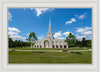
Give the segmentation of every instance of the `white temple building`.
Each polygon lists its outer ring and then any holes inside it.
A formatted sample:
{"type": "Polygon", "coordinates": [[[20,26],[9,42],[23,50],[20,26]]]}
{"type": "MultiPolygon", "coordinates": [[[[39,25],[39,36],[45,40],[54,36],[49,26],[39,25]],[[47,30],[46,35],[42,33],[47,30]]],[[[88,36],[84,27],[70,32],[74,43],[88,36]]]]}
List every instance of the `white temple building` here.
{"type": "Polygon", "coordinates": [[[46,38],[42,39],[44,40],[35,41],[35,45],[32,47],[37,48],[68,48],[68,45],[65,41],[65,39],[55,39],[53,36],[53,34],[51,30],[51,19],[49,19],[49,32],[47,34],[46,38]]]}

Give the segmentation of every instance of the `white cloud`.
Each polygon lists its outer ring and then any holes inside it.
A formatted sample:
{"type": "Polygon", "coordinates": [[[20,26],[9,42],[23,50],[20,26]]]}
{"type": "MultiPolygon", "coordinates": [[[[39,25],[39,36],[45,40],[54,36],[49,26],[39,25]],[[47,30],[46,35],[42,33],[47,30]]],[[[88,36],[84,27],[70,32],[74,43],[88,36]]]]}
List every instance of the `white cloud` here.
{"type": "Polygon", "coordinates": [[[10,35],[10,39],[11,38],[14,40],[23,40],[27,38],[23,37],[22,37],[18,35],[20,33],[18,32],[22,32],[20,30],[14,27],[9,27],[8,30],[8,34],[10,35]]]}
{"type": "Polygon", "coordinates": [[[20,30],[14,27],[9,27],[8,30],[11,31],[20,32],[20,30]]]}
{"type": "Polygon", "coordinates": [[[91,27],[86,27],[84,28],[77,28],[76,32],[83,32],[87,31],[91,29],[91,27]]]}
{"type": "Polygon", "coordinates": [[[36,11],[36,15],[39,16],[44,13],[48,11],[50,11],[50,12],[54,10],[54,8],[30,8],[31,10],[35,10],[36,11]]]}
{"type": "Polygon", "coordinates": [[[42,40],[44,38],[41,36],[36,38],[40,39],[38,40],[42,40]]]}
{"type": "Polygon", "coordinates": [[[57,38],[60,39],[65,39],[65,37],[59,37],[61,38],[57,38]]]}
{"type": "Polygon", "coordinates": [[[90,38],[86,38],[88,36],[77,36],[76,39],[82,41],[82,38],[85,37],[86,39],[87,40],[92,40],[91,36],[90,38]]]}
{"type": "Polygon", "coordinates": [[[78,34],[77,34],[74,36],[78,36],[78,34]]]}
{"type": "Polygon", "coordinates": [[[65,21],[67,22],[64,24],[68,25],[66,24],[70,24],[77,21],[76,20],[75,18],[71,18],[71,20],[69,21],[65,21]]]}
{"type": "Polygon", "coordinates": [[[14,32],[10,31],[7,33],[11,36],[16,35],[18,35],[18,32],[14,32]]]}
{"type": "Polygon", "coordinates": [[[76,39],[81,41],[83,37],[87,38],[85,37],[87,36],[77,36],[76,39]]]}
{"type": "Polygon", "coordinates": [[[64,32],[63,35],[68,36],[70,32],[64,32]]]}
{"type": "Polygon", "coordinates": [[[82,40],[83,37],[87,38],[87,40],[89,36],[91,40],[92,30],[91,29],[93,28],[89,27],[85,27],[83,28],[77,28],[76,32],[81,34],[83,36],[78,36],[77,34],[76,38],[79,40],[82,40]]]}
{"type": "Polygon", "coordinates": [[[84,35],[92,35],[92,31],[88,31],[86,32],[81,33],[84,35]]]}
{"type": "Polygon", "coordinates": [[[27,38],[23,37],[22,37],[18,35],[11,35],[13,36],[9,36],[15,41],[16,40],[25,40],[27,38]]]}
{"type": "Polygon", "coordinates": [[[27,36],[29,36],[29,33],[27,33],[27,36]]]}
{"type": "Polygon", "coordinates": [[[91,37],[93,36],[89,36],[87,37],[91,37]]]}
{"type": "Polygon", "coordinates": [[[35,8],[30,8],[32,10],[35,8]]]}
{"type": "MultiPolygon", "coordinates": [[[[65,39],[66,37],[64,36],[68,36],[70,32],[67,32],[61,33],[61,31],[59,31],[55,33],[54,36],[55,39],[65,39]]],[[[73,34],[72,31],[71,33],[73,34]]]]}
{"type": "Polygon", "coordinates": [[[43,34],[39,35],[41,36],[37,36],[38,40],[43,40],[44,36],[43,38],[43,34]]]}
{"type": "Polygon", "coordinates": [[[38,16],[44,13],[50,9],[48,8],[35,8],[35,10],[37,14],[37,16],[38,16]]]}
{"type": "Polygon", "coordinates": [[[76,32],[79,33],[81,33],[83,35],[91,35],[92,33],[91,29],[93,28],[89,27],[85,27],[83,28],[77,28],[76,32]]]}
{"type": "Polygon", "coordinates": [[[87,13],[86,12],[81,15],[76,15],[78,14],[74,15],[79,18],[77,19],[84,19],[87,13]]]}
{"type": "Polygon", "coordinates": [[[9,11],[8,13],[8,20],[11,21],[12,19],[12,15],[9,11]]]}
{"type": "Polygon", "coordinates": [[[54,36],[54,37],[58,39],[59,38],[62,36],[61,31],[59,31],[55,33],[54,36]]]}

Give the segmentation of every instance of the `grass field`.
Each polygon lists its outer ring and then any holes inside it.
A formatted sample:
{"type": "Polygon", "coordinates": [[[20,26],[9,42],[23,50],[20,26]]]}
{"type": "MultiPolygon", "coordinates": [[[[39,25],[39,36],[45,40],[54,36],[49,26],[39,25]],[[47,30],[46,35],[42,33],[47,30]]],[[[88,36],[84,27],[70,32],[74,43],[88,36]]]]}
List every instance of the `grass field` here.
{"type": "MultiPolygon", "coordinates": [[[[80,64],[78,63],[83,64],[90,64],[91,62],[91,51],[78,51],[74,52],[74,50],[88,50],[88,48],[83,48],[85,49],[81,48],[75,48],[73,49],[73,48],[69,50],[73,50],[71,53],[70,55],[68,52],[41,52],[43,51],[39,52],[25,51],[14,51],[16,52],[12,51],[9,51],[9,63],[11,64],[12,63],[17,64],[21,64],[25,63],[23,64],[28,63],[28,64],[37,63],[50,63],[52,64],[57,63],[55,64],[59,63],[61,64],[62,63],[69,63],[74,64],[72,63],[77,64],[77,63],[80,64]]],[[[34,48],[34,50],[63,50],[61,49],[57,49],[47,48],[49,49],[41,48],[34,48]]],[[[16,48],[18,50],[33,50],[30,48],[16,48]]],[[[10,49],[14,49],[15,48],[10,48],[10,49]]]]}
{"type": "MultiPolygon", "coordinates": [[[[67,48],[21,48],[15,47],[17,48],[9,48],[9,50],[13,49],[20,50],[34,50],[32,49],[37,50],[63,50],[67,48]]],[[[76,48],[69,48],[71,49],[68,48],[67,50],[87,50],[91,48],[80,48],[74,47],[76,48]]]]}

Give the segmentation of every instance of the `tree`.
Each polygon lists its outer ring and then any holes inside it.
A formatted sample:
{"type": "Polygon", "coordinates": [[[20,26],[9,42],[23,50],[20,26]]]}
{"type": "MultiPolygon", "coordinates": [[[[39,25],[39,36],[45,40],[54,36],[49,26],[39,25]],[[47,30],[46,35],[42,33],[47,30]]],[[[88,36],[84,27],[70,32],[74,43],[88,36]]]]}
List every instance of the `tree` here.
{"type": "Polygon", "coordinates": [[[70,32],[68,38],[67,36],[65,42],[67,42],[68,46],[71,47],[75,47],[76,37],[71,33],[70,32]]]}
{"type": "Polygon", "coordinates": [[[84,36],[82,39],[82,46],[85,47],[87,46],[86,38],[84,36]]]}
{"type": "Polygon", "coordinates": [[[13,41],[11,37],[10,39],[10,36],[8,36],[8,40],[9,48],[16,47],[29,47],[30,45],[30,43],[29,42],[25,42],[18,40],[13,41]]]}
{"type": "Polygon", "coordinates": [[[86,40],[87,46],[87,47],[91,47],[93,45],[91,43],[93,42],[90,40],[86,40]]]}
{"type": "Polygon", "coordinates": [[[82,41],[76,39],[75,46],[76,47],[82,47],[82,41]]]}
{"type": "Polygon", "coordinates": [[[31,32],[29,35],[28,39],[25,39],[30,42],[31,42],[31,45],[33,48],[34,42],[35,41],[39,40],[38,39],[34,32],[31,32]]]}
{"type": "Polygon", "coordinates": [[[8,35],[8,41],[9,47],[14,47],[14,41],[13,43],[12,37],[11,39],[8,35]]]}

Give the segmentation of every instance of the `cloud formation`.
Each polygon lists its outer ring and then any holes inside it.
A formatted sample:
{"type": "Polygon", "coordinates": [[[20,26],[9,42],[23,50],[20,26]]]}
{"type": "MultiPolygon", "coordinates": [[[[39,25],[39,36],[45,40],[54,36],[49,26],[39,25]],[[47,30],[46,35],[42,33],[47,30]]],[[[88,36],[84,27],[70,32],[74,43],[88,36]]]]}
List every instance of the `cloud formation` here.
{"type": "MultiPolygon", "coordinates": [[[[59,39],[64,39],[68,36],[70,32],[66,32],[62,33],[63,32],[59,31],[54,34],[54,38],[59,39]]],[[[73,34],[73,33],[72,32],[72,34],[73,34]]]]}
{"type": "Polygon", "coordinates": [[[10,35],[10,39],[11,37],[14,41],[17,40],[23,40],[27,38],[23,37],[22,37],[18,35],[21,31],[18,29],[14,27],[9,27],[8,30],[8,35],[10,35]]]}
{"type": "Polygon", "coordinates": [[[44,13],[50,9],[48,8],[35,8],[36,13],[37,11],[37,16],[38,16],[44,13]]]}
{"type": "Polygon", "coordinates": [[[12,19],[12,15],[9,11],[8,13],[8,20],[11,21],[12,19]]]}
{"type": "Polygon", "coordinates": [[[43,35],[37,37],[39,41],[40,40],[43,40],[43,35]]]}
{"type": "Polygon", "coordinates": [[[65,21],[67,22],[64,24],[68,25],[66,24],[70,24],[77,21],[76,20],[75,18],[71,18],[71,20],[69,21],[65,21]]]}
{"type": "Polygon", "coordinates": [[[52,12],[51,11],[54,9],[52,8],[37,8],[33,9],[35,8],[30,8],[31,10],[35,10],[36,11],[36,15],[39,16],[42,14],[47,12],[48,11],[52,12]]]}
{"type": "Polygon", "coordinates": [[[91,29],[93,28],[89,27],[85,27],[83,28],[77,28],[76,32],[79,33],[81,33],[83,35],[92,35],[92,30],[91,29]]]}
{"type": "Polygon", "coordinates": [[[61,38],[57,38],[60,39],[65,39],[65,37],[59,37],[61,38]]]}
{"type": "Polygon", "coordinates": [[[83,37],[87,38],[85,37],[87,36],[77,36],[76,39],[81,41],[83,37]]]}
{"type": "Polygon", "coordinates": [[[80,15],[76,15],[78,14],[74,15],[79,19],[84,19],[87,13],[86,12],[80,15]]]}
{"type": "Polygon", "coordinates": [[[57,39],[61,37],[62,35],[61,31],[59,31],[54,34],[54,38],[58,38],[57,39]]]}
{"type": "Polygon", "coordinates": [[[63,32],[59,31],[54,34],[54,38],[57,39],[66,39],[67,36],[68,38],[69,33],[71,33],[75,36],[77,40],[82,40],[83,36],[84,37],[87,38],[86,37],[90,37],[90,38],[88,38],[86,39],[91,39],[91,34],[91,31],[87,31],[92,29],[90,28],[92,27],[86,27],[84,28],[79,28],[75,31],[78,33],[79,33],[83,34],[79,36],[79,34],[75,34],[75,35],[71,32],[67,32],[61,33],[63,32]]]}
{"type": "Polygon", "coordinates": [[[8,30],[12,32],[14,31],[15,32],[19,32],[21,31],[14,27],[9,27],[8,30]]]}
{"type": "Polygon", "coordinates": [[[14,36],[10,36],[14,41],[17,40],[23,40],[27,39],[18,35],[12,35],[14,36]]]}
{"type": "Polygon", "coordinates": [[[64,32],[63,35],[68,36],[70,32],[64,32]]]}

